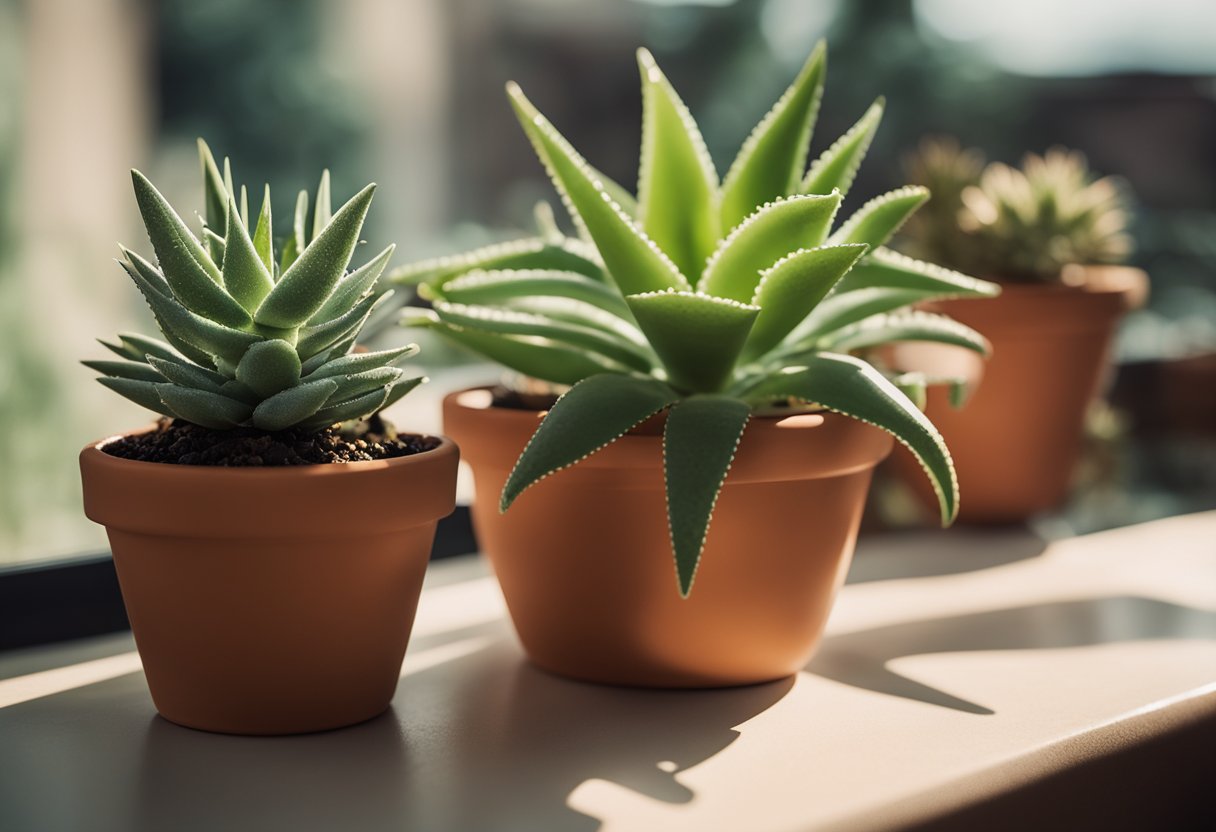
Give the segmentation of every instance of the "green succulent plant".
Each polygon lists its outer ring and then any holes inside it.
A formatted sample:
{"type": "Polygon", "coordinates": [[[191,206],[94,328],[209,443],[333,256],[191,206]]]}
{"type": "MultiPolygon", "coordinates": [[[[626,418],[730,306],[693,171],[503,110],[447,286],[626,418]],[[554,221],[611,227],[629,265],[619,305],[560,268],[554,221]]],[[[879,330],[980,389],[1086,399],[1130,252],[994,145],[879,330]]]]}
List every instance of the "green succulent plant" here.
{"type": "Polygon", "coordinates": [[[142,292],[166,341],[126,332],[116,342],[100,341],[121,360],[85,361],[85,365],[102,374],[98,382],[151,411],[213,429],[249,427],[271,432],[292,428],[316,433],[336,423],[367,417],[390,405],[425,379],[408,377],[394,364],[417,351],[413,345],[377,352],[353,352],[360,329],[374,308],[392,292],[374,288],[393,251],[393,245],[356,270],[346,273],[375,189],[369,185],[332,213],[328,172],[322,175],[310,215],[308,192],[298,194],[292,231],[277,257],[273,246],[271,199],[268,185],[251,233],[244,186],[237,201],[227,158],[221,172],[206,144],[199,140],[206,206],[201,241],[143,174],[132,171],[136,199],[156,257],[156,265],[123,246],[120,264],[142,292]]]}
{"type": "Polygon", "coordinates": [[[933,257],[954,267],[1014,282],[1046,282],[1060,280],[1067,266],[1124,262],[1132,251],[1127,196],[1121,184],[1112,177],[1095,178],[1081,153],[1061,148],[1050,148],[1044,155],[1026,154],[1020,169],[996,162],[983,166],[983,156],[975,149],[963,149],[951,138],[923,142],[919,153],[909,160],[908,171],[914,181],[930,185],[945,183],[939,208],[929,215],[919,217],[904,230],[905,248],[915,255],[933,257]]]}
{"type": "Polygon", "coordinates": [[[392,279],[417,285],[433,309],[408,311],[403,323],[427,327],[519,373],[569,387],[547,414],[504,485],[500,508],[505,511],[527,487],[605,447],[651,416],[665,410],[664,459],[671,538],[681,594],[690,592],[716,500],[751,414],[793,402],[809,403],[874,424],[892,434],[920,459],[940,498],[943,524],[957,514],[957,483],[949,453],[937,432],[904,390],[923,395],[922,378],[890,379],[852,353],[898,339],[943,341],[986,352],[983,336],[947,318],[905,308],[933,297],[995,295],[996,286],[891,252],[882,245],[929,194],[922,188],[902,188],[869,201],[843,223],[833,222],[882,116],[883,102],[878,101],[803,173],[824,79],[826,52],[821,43],[783,95],[747,139],[721,182],[691,115],[647,51],[639,51],[644,115],[637,198],[588,164],[512,83],[507,90],[517,116],[579,230],[579,239],[564,238],[547,220],[541,236],[398,269],[392,279]]]}

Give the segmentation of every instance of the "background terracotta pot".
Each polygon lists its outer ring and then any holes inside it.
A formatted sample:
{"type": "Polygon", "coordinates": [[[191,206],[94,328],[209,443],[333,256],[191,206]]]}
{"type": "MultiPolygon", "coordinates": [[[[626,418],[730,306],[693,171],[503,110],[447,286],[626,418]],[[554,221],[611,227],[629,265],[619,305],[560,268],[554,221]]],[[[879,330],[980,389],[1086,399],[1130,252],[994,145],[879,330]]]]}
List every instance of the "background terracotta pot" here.
{"type": "Polygon", "coordinates": [[[386,710],[395,691],[438,519],[453,511],[458,450],[445,438],[436,450],[386,461],[271,468],[219,468],[139,462],[112,457],[91,444],[80,455],[86,516],[107,527],[123,596],[155,706],[165,718],[186,726],[225,733],[280,734],[324,730],[364,721],[386,710]]]}
{"type": "Polygon", "coordinates": [[[892,438],[875,428],[834,414],[752,419],[717,504],[696,581],[688,599],[679,596],[666,518],[659,422],[653,419],[642,435],[629,435],[573,467],[545,479],[524,493],[505,514],[498,513],[498,497],[508,474],[539,421],[541,413],[492,407],[486,389],[450,395],[444,402],[445,429],[460,445],[474,472],[476,494],[472,514],[480,545],[492,561],[524,649],[538,666],[571,677],[606,683],[669,687],[727,686],[772,680],[794,674],[809,661],[850,562],[872,469],[890,452],[892,438]]]}
{"type": "MultiPolygon", "coordinates": [[[[979,380],[973,394],[962,410],[951,407],[945,388],[930,389],[926,413],[942,434],[955,460],[961,493],[959,521],[978,523],[1016,522],[1061,503],[1067,495],[1082,446],[1086,412],[1106,381],[1110,350],[1117,322],[1128,309],[1142,301],[1147,291],[1147,276],[1140,270],[1123,267],[1086,267],[1080,285],[1005,285],[1001,296],[990,299],[961,299],[938,302],[932,307],[982,332],[994,345],[987,363],[971,353],[953,347],[924,344],[901,344],[886,351],[887,359],[900,370],[921,370],[934,374],[958,374],[979,380]]],[[[916,461],[900,448],[891,463],[928,512],[936,513],[936,502],[916,461]]]]}

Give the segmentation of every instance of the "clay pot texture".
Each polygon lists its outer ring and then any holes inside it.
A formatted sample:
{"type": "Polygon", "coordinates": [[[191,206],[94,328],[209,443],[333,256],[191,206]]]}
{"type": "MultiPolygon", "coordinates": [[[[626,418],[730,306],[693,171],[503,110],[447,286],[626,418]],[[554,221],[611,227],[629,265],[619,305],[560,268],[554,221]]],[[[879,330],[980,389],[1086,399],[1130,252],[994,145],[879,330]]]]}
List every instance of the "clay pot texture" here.
{"type": "MultiPolygon", "coordinates": [[[[963,409],[951,407],[945,388],[930,388],[926,413],[940,431],[955,460],[961,494],[959,523],[1012,523],[1061,504],[1067,496],[1081,451],[1087,410],[1105,385],[1113,336],[1120,317],[1147,291],[1147,277],[1139,270],[1122,267],[1088,267],[1083,287],[1054,284],[1005,285],[1000,296],[989,299],[958,299],[934,303],[932,308],[975,328],[992,342],[992,353],[987,362],[958,348],[907,343],[887,350],[885,355],[896,368],[940,374],[960,373],[979,382],[963,409]]],[[[909,485],[928,515],[936,513],[936,499],[923,483],[923,474],[913,458],[901,450],[891,459],[902,480],[909,485]]]]}
{"type": "Polygon", "coordinates": [[[367,720],[386,710],[395,691],[438,519],[453,511],[458,450],[445,438],[437,448],[419,454],[382,461],[267,468],[221,468],[132,461],[111,456],[92,443],[80,455],[86,516],[106,526],[125,604],[155,707],[167,720],[194,728],[222,733],[272,735],[327,730],[367,720]]]}
{"type": "Polygon", "coordinates": [[[875,428],[835,414],[753,419],[746,430],[715,510],[696,580],[688,599],[679,595],[667,523],[661,445],[661,420],[656,419],[572,467],[544,479],[522,494],[505,514],[497,510],[502,486],[543,413],[491,407],[489,391],[473,390],[448,396],[444,403],[445,431],[459,443],[475,477],[474,525],[481,546],[494,566],[523,649],[537,666],[565,676],[602,683],[655,687],[707,687],[749,684],[787,677],[805,667],[818,643],[838,589],[848,569],[873,468],[890,452],[892,438],[875,428]]]}

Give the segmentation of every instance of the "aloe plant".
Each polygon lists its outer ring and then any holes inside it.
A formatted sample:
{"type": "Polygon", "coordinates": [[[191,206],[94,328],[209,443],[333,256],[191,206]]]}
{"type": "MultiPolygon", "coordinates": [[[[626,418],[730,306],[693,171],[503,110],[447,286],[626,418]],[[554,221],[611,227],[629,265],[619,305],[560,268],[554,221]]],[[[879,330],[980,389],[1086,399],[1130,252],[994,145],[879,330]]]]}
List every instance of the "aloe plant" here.
{"type": "Polygon", "coordinates": [[[512,83],[507,88],[515,113],[580,232],[577,240],[564,237],[548,223],[540,236],[402,268],[392,278],[416,285],[434,308],[408,312],[405,324],[427,327],[519,373],[569,387],[544,418],[505,484],[500,507],[504,512],[530,485],[599,451],[651,416],[666,410],[663,444],[668,516],[680,592],[691,591],[715,502],[752,414],[792,402],[807,403],[874,424],[906,444],[922,463],[939,496],[942,521],[948,525],[957,513],[958,486],[949,454],[939,435],[904,390],[920,396],[925,379],[906,376],[891,380],[854,353],[897,339],[943,341],[986,353],[984,337],[951,319],[905,308],[934,297],[995,295],[996,286],[891,252],[882,245],[929,195],[924,188],[900,188],[868,202],[842,223],[835,218],[882,117],[881,99],[804,171],[810,137],[824,82],[826,51],[821,43],[786,92],[750,134],[721,182],[691,114],[647,51],[639,50],[644,116],[637,197],[589,165],[512,83]]]}
{"type": "Polygon", "coordinates": [[[117,341],[100,341],[120,359],[82,362],[101,374],[100,383],[149,410],[215,430],[246,426],[270,432],[291,428],[316,433],[336,423],[368,417],[396,401],[425,379],[408,377],[395,364],[417,350],[413,345],[377,352],[352,352],[363,322],[391,292],[374,289],[394,250],[391,245],[356,270],[346,273],[376,186],[370,184],[333,213],[328,172],[323,173],[310,213],[308,192],[298,194],[292,231],[277,255],[273,244],[270,188],[265,188],[261,208],[251,229],[246,188],[235,191],[227,158],[221,171],[205,142],[199,142],[205,198],[205,216],[201,240],[142,173],[132,171],[136,199],[157,260],[156,265],[123,246],[120,264],[142,292],[164,337],[164,341],[132,333],[119,334],[117,341]]]}

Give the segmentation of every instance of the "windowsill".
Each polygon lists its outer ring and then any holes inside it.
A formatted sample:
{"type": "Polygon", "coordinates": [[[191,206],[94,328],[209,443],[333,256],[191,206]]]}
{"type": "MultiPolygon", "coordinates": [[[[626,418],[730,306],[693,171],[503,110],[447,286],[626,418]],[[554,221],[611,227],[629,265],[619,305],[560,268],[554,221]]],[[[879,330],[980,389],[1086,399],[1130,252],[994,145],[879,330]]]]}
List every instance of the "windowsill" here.
{"type": "Polygon", "coordinates": [[[463,557],[432,566],[393,710],[372,722],[333,733],[283,739],[227,738],[179,728],[155,717],[128,635],[8,655],[0,666],[0,828],[316,828],[576,828],[635,829],[896,829],[923,822],[959,828],[993,828],[976,819],[977,807],[1000,805],[1001,828],[1029,827],[1037,813],[1084,812],[1081,828],[1121,828],[1186,810],[1190,785],[1209,776],[1190,762],[1196,737],[1208,736],[1216,722],[1216,512],[1043,544],[1022,533],[958,531],[863,538],[851,585],[844,587],[819,656],[791,682],[724,691],[671,693],[608,688],[569,682],[535,671],[522,660],[496,585],[479,560],[463,557]],[[1051,808],[1042,806],[1044,784],[1069,782],[1068,790],[1051,808]]]}

